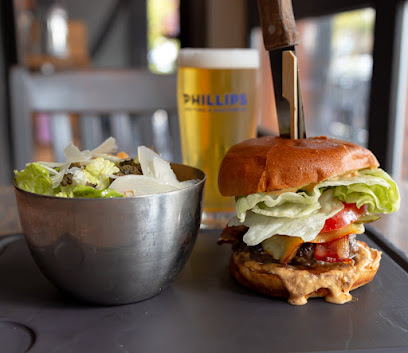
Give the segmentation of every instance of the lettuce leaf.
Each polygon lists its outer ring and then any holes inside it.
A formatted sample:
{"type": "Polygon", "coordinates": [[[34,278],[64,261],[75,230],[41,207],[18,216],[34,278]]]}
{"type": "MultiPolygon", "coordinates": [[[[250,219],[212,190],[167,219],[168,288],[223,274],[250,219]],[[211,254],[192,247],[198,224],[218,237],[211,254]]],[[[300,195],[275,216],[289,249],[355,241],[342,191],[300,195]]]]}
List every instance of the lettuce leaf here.
{"type": "Polygon", "coordinates": [[[315,185],[310,193],[300,190],[297,192],[286,192],[277,196],[272,194],[264,193],[258,193],[238,198],[236,204],[237,217],[243,222],[246,216],[246,212],[250,210],[255,213],[267,216],[276,217],[288,217],[293,218],[302,217],[313,214],[319,210],[321,206],[318,200],[324,190],[328,188],[333,189],[334,193],[333,196],[341,201],[348,203],[356,203],[358,208],[367,204],[369,213],[389,213],[396,212],[400,206],[400,198],[397,186],[390,176],[384,171],[380,169],[364,169],[356,173],[356,176],[350,177],[340,177],[328,179],[315,185]]]}
{"type": "Polygon", "coordinates": [[[246,213],[249,210],[255,213],[267,216],[278,217],[289,217],[291,218],[307,216],[319,210],[321,206],[318,202],[318,200],[321,194],[320,191],[309,195],[305,191],[299,192],[289,192],[283,193],[278,196],[265,193],[261,193],[251,194],[245,197],[238,198],[236,201],[236,208],[237,216],[241,221],[245,221],[246,213]]]}
{"type": "Polygon", "coordinates": [[[237,198],[236,203],[237,217],[229,222],[230,226],[243,224],[249,228],[243,240],[249,245],[255,245],[276,234],[301,237],[305,242],[313,240],[322,229],[326,220],[338,212],[343,208],[342,202],[355,203],[359,208],[366,204],[368,210],[367,221],[374,221],[377,213],[389,213],[396,212],[400,206],[400,198],[397,185],[387,173],[380,169],[365,169],[357,172],[351,177],[341,177],[331,178],[315,185],[305,186],[296,192],[287,192],[277,195],[270,193],[259,193],[237,198]]]}
{"type": "MultiPolygon", "coordinates": [[[[251,211],[247,212],[243,223],[237,217],[229,222],[229,226],[237,226],[243,224],[249,228],[245,234],[243,239],[246,244],[250,246],[256,245],[276,234],[300,237],[306,242],[313,240],[320,232],[323,227],[326,220],[330,218],[344,208],[343,203],[333,197],[333,190],[328,189],[322,194],[317,203],[319,204],[319,211],[312,214],[305,215],[298,217],[279,217],[262,215],[251,211]]],[[[305,214],[303,205],[299,205],[299,212],[296,212],[297,204],[293,204],[293,214],[305,214]]],[[[313,204],[311,207],[315,207],[313,204]]]]}
{"type": "Polygon", "coordinates": [[[62,187],[63,186],[59,187],[59,189],[60,191],[54,196],[58,197],[70,198],[74,197],[73,194],[74,187],[72,185],[68,185],[70,186],[62,187]]]}
{"type": "Polygon", "coordinates": [[[86,166],[85,170],[85,174],[89,173],[88,177],[92,184],[96,184],[98,189],[105,189],[110,185],[110,181],[109,176],[116,173],[120,171],[118,167],[112,162],[103,158],[98,157],[86,166]]]}
{"type": "Polygon", "coordinates": [[[369,212],[376,213],[382,213],[386,214],[398,211],[400,207],[400,197],[397,185],[391,177],[386,172],[381,169],[366,169],[358,171],[361,176],[359,176],[352,178],[353,183],[348,185],[342,185],[334,188],[334,197],[347,203],[355,203],[359,208],[363,205],[367,205],[369,212]]]}
{"type": "Polygon", "coordinates": [[[30,163],[26,168],[19,172],[14,170],[15,175],[14,179],[17,187],[24,190],[35,193],[45,195],[54,195],[53,182],[50,176],[48,169],[42,166],[38,163],[30,163]]]}
{"type": "Polygon", "coordinates": [[[89,186],[80,186],[82,185],[75,187],[73,191],[73,197],[79,198],[83,197],[84,198],[108,198],[119,197],[123,197],[123,195],[112,189],[109,189],[99,190],[89,186]]]}
{"type": "Polygon", "coordinates": [[[38,162],[38,163],[49,171],[51,180],[52,180],[52,186],[55,190],[60,184],[65,174],[69,167],[70,163],[65,163],[58,167],[50,167],[43,163],[45,162],[38,162]]]}
{"type": "Polygon", "coordinates": [[[92,174],[85,170],[79,169],[78,169],[74,171],[73,176],[73,182],[74,186],[81,185],[85,185],[88,183],[92,183],[90,184],[97,185],[98,183],[98,178],[94,177],[92,174]]]}
{"type": "Polygon", "coordinates": [[[102,190],[96,189],[90,186],[79,185],[74,187],[61,187],[61,191],[54,195],[58,197],[73,198],[104,198],[123,197],[123,195],[111,189],[106,189],[102,190]]]}

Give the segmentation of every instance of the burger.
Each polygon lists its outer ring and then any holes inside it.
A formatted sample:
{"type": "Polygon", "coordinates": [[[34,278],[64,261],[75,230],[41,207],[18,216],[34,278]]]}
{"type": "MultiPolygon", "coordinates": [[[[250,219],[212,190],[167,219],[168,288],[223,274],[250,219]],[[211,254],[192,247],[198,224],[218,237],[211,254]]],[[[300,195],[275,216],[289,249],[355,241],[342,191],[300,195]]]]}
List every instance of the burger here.
{"type": "Polygon", "coordinates": [[[385,171],[379,168],[379,163],[371,151],[353,143],[325,137],[316,137],[292,140],[275,137],[261,137],[247,140],[232,147],[225,156],[220,166],[218,184],[222,196],[235,196],[236,206],[236,216],[232,218],[220,236],[219,243],[232,243],[230,271],[237,281],[248,288],[267,295],[288,298],[289,303],[295,305],[306,304],[309,297],[324,297],[327,302],[344,303],[353,299],[349,292],[371,281],[379,268],[381,252],[369,247],[355,236],[365,233],[364,224],[378,219],[380,215],[395,212],[399,209],[400,199],[397,185],[385,171]]]}

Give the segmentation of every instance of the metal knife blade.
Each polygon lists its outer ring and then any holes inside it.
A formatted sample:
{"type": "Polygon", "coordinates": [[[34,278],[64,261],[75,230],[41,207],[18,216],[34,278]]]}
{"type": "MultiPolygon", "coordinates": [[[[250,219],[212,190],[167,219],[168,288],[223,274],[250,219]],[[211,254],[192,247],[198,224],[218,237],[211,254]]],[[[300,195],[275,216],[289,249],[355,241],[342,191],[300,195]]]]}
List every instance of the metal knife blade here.
{"type": "Polygon", "coordinates": [[[290,127],[290,106],[289,102],[282,94],[282,54],[283,50],[279,49],[270,51],[269,50],[269,55],[270,59],[272,75],[273,79],[273,84],[276,107],[278,118],[279,133],[281,137],[290,138],[291,134],[290,127]]]}

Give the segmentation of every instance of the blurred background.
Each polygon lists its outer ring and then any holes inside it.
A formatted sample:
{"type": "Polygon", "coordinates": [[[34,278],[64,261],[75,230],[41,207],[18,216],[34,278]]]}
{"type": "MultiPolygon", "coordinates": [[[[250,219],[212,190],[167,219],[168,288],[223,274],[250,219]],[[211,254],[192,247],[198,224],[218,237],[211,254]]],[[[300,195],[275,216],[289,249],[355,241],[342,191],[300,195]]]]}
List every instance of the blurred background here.
{"type": "MultiPolygon", "coordinates": [[[[256,0],[1,0],[1,15],[0,62],[2,67],[0,131],[0,184],[10,183],[12,168],[21,168],[23,161],[62,159],[61,146],[72,140],[83,149],[95,146],[111,134],[117,137],[121,148],[132,154],[139,144],[151,145],[168,159],[179,160],[177,127],[173,120],[177,120],[175,94],[171,87],[157,100],[169,102],[151,112],[145,107],[140,113],[134,106],[128,114],[120,107],[127,107],[148,92],[147,84],[138,85],[131,80],[142,71],[163,87],[162,78],[175,85],[176,59],[180,47],[257,47],[261,55],[261,69],[259,75],[259,135],[278,134],[268,56],[263,47],[256,0]],[[96,101],[100,97],[102,112],[85,103],[96,101]],[[121,100],[111,110],[105,107],[118,96],[121,100]],[[106,98],[102,98],[103,86],[110,88],[106,98]],[[67,111],[72,101],[72,111],[67,111]]],[[[312,0],[308,1],[292,0],[302,43],[297,48],[308,136],[326,135],[352,141],[370,148],[377,156],[383,167],[397,178],[408,181],[408,96],[407,92],[408,70],[408,1],[402,0],[312,0]]]]}

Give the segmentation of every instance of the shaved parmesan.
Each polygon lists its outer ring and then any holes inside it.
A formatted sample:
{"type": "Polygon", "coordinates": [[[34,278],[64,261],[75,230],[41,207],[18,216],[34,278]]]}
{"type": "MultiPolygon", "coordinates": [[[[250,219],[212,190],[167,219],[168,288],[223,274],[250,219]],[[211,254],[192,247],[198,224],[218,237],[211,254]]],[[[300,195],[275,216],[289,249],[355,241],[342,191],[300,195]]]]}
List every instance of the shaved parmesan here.
{"type": "Polygon", "coordinates": [[[142,169],[143,175],[154,178],[158,180],[162,183],[172,185],[178,187],[180,184],[174,172],[171,168],[170,163],[164,160],[156,153],[150,149],[144,146],[140,146],[138,149],[138,158],[142,169]]]}
{"type": "Polygon", "coordinates": [[[64,150],[64,154],[66,158],[67,162],[74,163],[82,162],[89,163],[93,157],[101,157],[105,159],[111,160],[113,162],[117,162],[121,160],[114,156],[108,156],[109,152],[110,153],[116,152],[118,147],[115,138],[109,137],[100,145],[91,151],[87,150],[81,151],[71,142],[64,150]]]}
{"type": "Polygon", "coordinates": [[[92,151],[88,150],[82,151],[71,142],[64,150],[64,154],[66,158],[66,162],[62,163],[44,162],[37,162],[49,171],[49,175],[52,182],[52,188],[57,188],[60,184],[65,174],[69,174],[73,175],[73,185],[85,185],[89,182],[96,185],[100,188],[104,189],[108,187],[126,196],[137,196],[167,192],[185,188],[195,183],[195,180],[179,182],[169,163],[163,159],[156,153],[143,145],[138,148],[138,155],[137,159],[141,165],[143,175],[132,175],[118,176],[114,174],[119,171],[117,166],[123,159],[112,155],[118,148],[115,138],[110,137],[92,151]],[[80,163],[82,168],[86,166],[84,170],[76,166],[70,167],[74,163],[80,163]],[[111,179],[115,180],[109,185],[111,179]]]}
{"type": "Polygon", "coordinates": [[[151,177],[146,176],[142,175],[127,175],[118,178],[114,180],[110,186],[110,188],[126,196],[138,196],[145,195],[162,193],[171,191],[178,190],[178,188],[167,184],[161,184],[158,180],[151,177]]]}
{"type": "Polygon", "coordinates": [[[195,180],[179,182],[169,163],[161,158],[159,155],[150,149],[144,146],[140,146],[138,149],[138,159],[142,169],[143,175],[132,175],[122,176],[115,179],[110,186],[110,188],[121,193],[126,197],[162,193],[185,188],[193,184],[195,180]]]}
{"type": "Polygon", "coordinates": [[[116,144],[116,139],[112,137],[110,137],[107,139],[100,145],[94,149],[93,149],[91,153],[94,157],[95,156],[98,154],[105,154],[114,153],[117,151],[118,147],[117,142],[116,144]]]}
{"type": "Polygon", "coordinates": [[[86,150],[81,152],[78,147],[76,147],[71,141],[70,143],[64,150],[64,154],[66,158],[67,162],[73,163],[85,161],[91,159],[91,154],[89,150],[86,150]]]}

